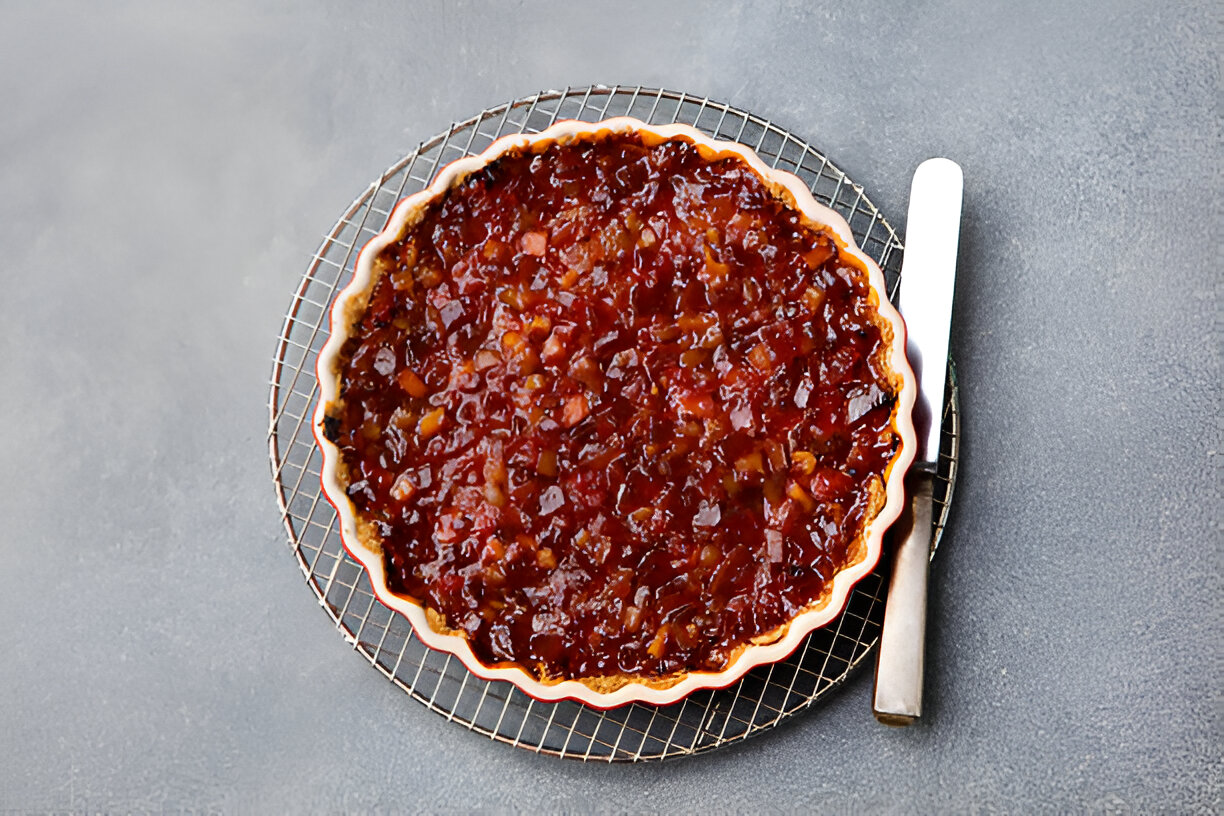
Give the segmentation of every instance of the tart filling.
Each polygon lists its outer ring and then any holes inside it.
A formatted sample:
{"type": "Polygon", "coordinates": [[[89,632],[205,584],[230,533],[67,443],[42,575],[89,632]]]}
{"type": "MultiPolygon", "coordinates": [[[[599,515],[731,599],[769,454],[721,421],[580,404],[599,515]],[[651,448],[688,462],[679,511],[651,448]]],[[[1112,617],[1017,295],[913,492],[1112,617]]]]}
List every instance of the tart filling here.
{"type": "Polygon", "coordinates": [[[903,446],[898,422],[907,367],[896,362],[895,322],[884,315],[867,266],[832,229],[806,218],[787,191],[770,184],[738,154],[716,155],[691,141],[629,130],[602,131],[510,149],[417,207],[371,260],[370,281],[338,312],[339,345],[320,377],[335,381],[334,397],[320,407],[321,433],[337,449],[336,482],[351,505],[363,547],[378,553],[389,592],[424,605],[434,631],[463,638],[483,666],[515,666],[542,682],[577,680],[601,692],[635,682],[666,688],[692,673],[723,673],[750,645],[778,641],[798,614],[827,604],[836,574],[871,557],[866,539],[886,503],[886,488],[903,446]]]}

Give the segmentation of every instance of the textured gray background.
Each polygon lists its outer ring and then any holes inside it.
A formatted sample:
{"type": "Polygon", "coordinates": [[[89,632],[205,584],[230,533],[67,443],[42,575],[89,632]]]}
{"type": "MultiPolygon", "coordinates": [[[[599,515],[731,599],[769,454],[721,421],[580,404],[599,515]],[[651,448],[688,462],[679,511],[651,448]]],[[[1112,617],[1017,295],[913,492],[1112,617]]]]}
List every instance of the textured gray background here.
{"type": "Polygon", "coordinates": [[[720,9],[569,3],[228,5],[0,4],[0,458],[0,810],[791,810],[1220,811],[1222,793],[1220,553],[1221,10],[1211,3],[1018,3],[1008,10],[979,2],[729,4],[720,9]],[[585,767],[488,743],[409,700],[343,644],[303,583],[279,524],[265,457],[266,383],[282,313],[314,247],[350,200],[395,159],[453,120],[537,89],[594,82],[664,85],[747,107],[813,140],[858,181],[901,228],[910,173],[922,158],[946,153],[966,168],[966,209],[953,346],[963,380],[964,446],[957,505],[935,576],[927,721],[904,732],[877,727],[869,713],[870,672],[777,732],[702,758],[645,767],[585,767]]]}

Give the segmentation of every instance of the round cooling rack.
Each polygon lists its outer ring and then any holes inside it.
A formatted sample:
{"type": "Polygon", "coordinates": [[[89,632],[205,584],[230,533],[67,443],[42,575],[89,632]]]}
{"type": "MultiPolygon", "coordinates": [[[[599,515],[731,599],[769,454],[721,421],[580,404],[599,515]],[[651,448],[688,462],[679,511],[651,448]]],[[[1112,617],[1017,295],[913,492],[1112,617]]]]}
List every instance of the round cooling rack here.
{"type": "MultiPolygon", "coordinates": [[[[384,675],[430,709],[473,732],[540,753],[585,760],[638,761],[704,752],[755,735],[812,706],[862,665],[879,640],[888,567],[884,564],[855,587],[841,616],[809,637],[787,660],[755,669],[727,689],[699,691],[668,707],[634,704],[602,712],[571,701],[544,703],[531,699],[509,683],[484,681],[470,674],[457,658],[424,647],[406,621],[375,600],[365,573],[342,547],[335,511],[321,494],[319,453],[309,426],[317,394],[316,357],[327,338],[327,315],[333,296],[351,277],[359,249],[381,229],[397,200],[426,187],[439,168],[460,157],[478,153],[504,134],[541,131],[561,119],[597,120],[627,114],[652,124],[687,123],[718,139],[734,140],[752,147],[767,164],[795,173],[808,184],[816,199],[844,215],[859,245],[883,269],[891,298],[895,299],[903,247],[894,231],[856,184],[806,141],[757,116],[708,99],[665,90],[598,86],[545,92],[488,109],[425,142],[390,169],[353,202],[320,245],[292,299],[276,349],[271,381],[269,447],[276,494],[291,546],[309,586],[347,641],[384,675]]],[[[937,543],[946,522],[956,477],[959,434],[958,393],[954,370],[950,370],[936,495],[937,543]]]]}

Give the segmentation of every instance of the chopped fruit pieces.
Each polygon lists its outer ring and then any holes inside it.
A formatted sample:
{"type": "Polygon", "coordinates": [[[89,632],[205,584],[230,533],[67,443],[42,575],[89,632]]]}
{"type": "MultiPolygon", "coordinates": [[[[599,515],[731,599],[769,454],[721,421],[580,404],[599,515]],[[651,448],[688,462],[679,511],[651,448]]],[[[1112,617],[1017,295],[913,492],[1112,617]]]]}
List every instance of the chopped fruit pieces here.
{"type": "Polygon", "coordinates": [[[769,348],[763,343],[758,343],[749,354],[749,361],[759,370],[765,372],[771,371],[773,366],[773,361],[769,348]]]}
{"type": "Polygon", "coordinates": [[[508,288],[501,291],[498,295],[499,300],[516,311],[522,311],[525,307],[524,296],[522,291],[516,288],[508,288]]]}
{"type": "Polygon", "coordinates": [[[764,460],[760,451],[757,450],[740,457],[735,460],[734,467],[737,472],[743,474],[759,474],[764,472],[764,460]]]}
{"type": "MultiPolygon", "coordinates": [[[[497,352],[487,349],[482,349],[476,353],[473,359],[474,370],[483,372],[497,366],[502,362],[502,358],[497,352]]],[[[414,394],[414,396],[425,396],[423,394],[414,394]]]]}
{"type": "Polygon", "coordinates": [[[548,238],[545,233],[538,231],[532,231],[524,234],[521,240],[521,246],[524,252],[530,255],[537,256],[544,256],[548,247],[548,238]]]}
{"type": "Polygon", "coordinates": [[[787,466],[786,455],[783,445],[775,440],[771,439],[767,439],[761,444],[765,452],[771,469],[776,472],[784,470],[787,466]]]}
{"type": "Polygon", "coordinates": [[[810,475],[814,470],[817,464],[817,458],[811,453],[804,451],[795,451],[791,453],[791,459],[792,463],[799,472],[806,475],[810,475]]]}
{"type": "Polygon", "coordinates": [[[868,510],[864,498],[895,456],[895,378],[882,359],[881,319],[872,309],[866,270],[779,199],[737,158],[710,160],[682,141],[652,145],[626,134],[503,157],[426,208],[379,260],[377,281],[340,354],[341,389],[324,431],[340,448],[348,493],[360,518],[379,531],[390,591],[419,600],[465,636],[484,664],[514,663],[544,677],[665,677],[686,671],[719,671],[740,646],[782,626],[827,592],[829,576],[847,564],[868,510]]]}
{"type": "Polygon", "coordinates": [[[669,628],[669,624],[664,623],[657,631],[653,639],[647,649],[647,653],[652,657],[657,659],[663,655],[666,645],[669,628]]]}
{"type": "Polygon", "coordinates": [[[554,331],[548,338],[545,343],[543,349],[543,357],[544,361],[550,364],[554,364],[563,358],[565,351],[565,345],[558,332],[554,331]]]}
{"type": "Polygon", "coordinates": [[[787,495],[791,498],[798,502],[805,512],[811,513],[815,506],[810,496],[796,483],[792,482],[787,489],[787,495]]]}
{"type": "Polygon", "coordinates": [[[708,246],[704,250],[705,264],[704,275],[708,285],[713,286],[720,286],[726,281],[731,270],[730,265],[718,261],[711,252],[708,246]]]}
{"type": "Polygon", "coordinates": [[[831,258],[834,251],[832,246],[824,242],[820,242],[817,246],[805,253],[804,252],[802,257],[810,269],[814,270],[819,268],[831,258]]]}
{"type": "Polygon", "coordinates": [[[506,261],[509,257],[509,249],[506,244],[496,239],[489,239],[482,248],[481,253],[486,260],[497,261],[506,261]]]}
{"type": "Polygon", "coordinates": [[[709,358],[709,352],[704,349],[690,349],[680,355],[679,361],[681,366],[685,368],[695,368],[705,363],[709,358]]]}
{"type": "Polygon", "coordinates": [[[390,491],[391,497],[397,501],[404,502],[410,500],[417,490],[405,473],[397,478],[390,491]]]}
{"type": "Polygon", "coordinates": [[[418,398],[424,398],[428,393],[428,388],[422,379],[414,372],[410,369],[405,369],[396,377],[403,390],[413,397],[418,398]]]}
{"type": "Polygon", "coordinates": [[[783,559],[784,539],[783,534],[779,531],[771,529],[765,530],[766,548],[766,554],[769,562],[774,563],[780,563],[783,559]]]}
{"type": "Polygon", "coordinates": [[[570,370],[570,376],[591,391],[597,393],[601,390],[603,382],[603,376],[597,363],[591,357],[582,357],[575,362],[570,370]]]}
{"type": "Polygon", "coordinates": [[[542,339],[548,336],[551,325],[551,321],[549,317],[545,315],[536,315],[531,318],[526,328],[528,336],[536,340],[542,339]]]}
{"type": "Polygon", "coordinates": [[[549,449],[540,452],[537,460],[536,469],[539,474],[548,477],[556,477],[558,472],[556,451],[549,449]]]}
{"type": "Polygon", "coordinates": [[[802,297],[805,304],[812,314],[818,313],[824,302],[824,291],[813,286],[810,286],[805,289],[802,297]]]}
{"type": "Polygon", "coordinates": [[[565,404],[561,419],[561,424],[566,428],[572,427],[580,422],[588,416],[590,412],[590,408],[586,396],[582,394],[576,394],[568,399],[565,404]]]}
{"type": "Polygon", "coordinates": [[[421,438],[426,439],[438,432],[441,428],[444,421],[445,411],[443,408],[437,408],[422,417],[418,426],[418,433],[421,438]]]}
{"type": "Polygon", "coordinates": [[[678,396],[678,402],[682,409],[681,414],[699,418],[708,418],[714,416],[717,407],[711,394],[705,393],[686,393],[678,396]]]}
{"type": "Polygon", "coordinates": [[[495,536],[490,536],[486,541],[485,545],[481,552],[481,561],[487,564],[499,561],[505,557],[505,548],[500,539],[495,536]]]}

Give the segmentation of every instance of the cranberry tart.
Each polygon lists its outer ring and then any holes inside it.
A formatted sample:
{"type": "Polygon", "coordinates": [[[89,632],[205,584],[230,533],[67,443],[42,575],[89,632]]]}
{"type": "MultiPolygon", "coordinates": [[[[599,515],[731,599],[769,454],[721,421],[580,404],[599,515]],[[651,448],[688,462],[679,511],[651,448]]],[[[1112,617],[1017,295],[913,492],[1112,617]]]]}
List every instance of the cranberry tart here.
{"type": "Polygon", "coordinates": [[[875,567],[883,535],[903,504],[902,476],[912,457],[914,378],[904,356],[904,325],[885,297],[880,269],[857,248],[845,220],[816,202],[798,177],[766,167],[751,150],[680,125],[657,127],[620,117],[598,123],[562,122],[539,134],[510,136],[443,169],[428,188],[398,203],[383,231],[361,251],[354,277],[334,301],[330,338],[317,359],[321,394],[314,421],[325,493],[338,511],[344,545],[365,566],[379,600],[406,616],[425,645],[452,653],[479,677],[509,680],[539,700],[573,698],[601,708],[637,701],[669,704],[696,688],[726,686],[754,666],[781,659],[840,611],[853,584],[875,567]]]}

